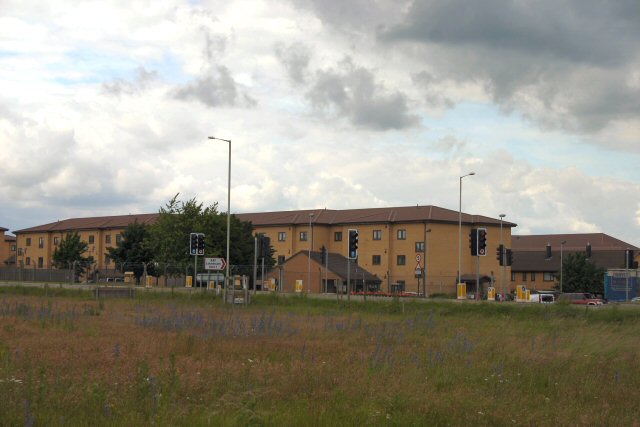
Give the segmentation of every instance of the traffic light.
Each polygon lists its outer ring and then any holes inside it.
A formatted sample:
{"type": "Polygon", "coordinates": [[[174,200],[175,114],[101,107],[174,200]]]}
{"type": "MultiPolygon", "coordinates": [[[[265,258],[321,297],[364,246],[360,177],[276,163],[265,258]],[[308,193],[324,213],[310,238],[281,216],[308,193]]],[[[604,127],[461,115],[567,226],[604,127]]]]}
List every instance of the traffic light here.
{"type": "Polygon", "coordinates": [[[634,266],[634,251],[630,249],[626,249],[626,260],[625,267],[628,268],[633,268],[634,266]]]}
{"type": "Polygon", "coordinates": [[[263,258],[267,258],[271,256],[271,250],[270,239],[267,235],[262,235],[260,239],[261,253],[261,257],[263,258]]]}
{"type": "Polygon", "coordinates": [[[326,264],[327,254],[327,249],[324,247],[326,246],[322,246],[320,250],[321,258],[321,264],[326,264]]]}
{"type": "Polygon", "coordinates": [[[506,249],[506,264],[507,266],[511,266],[513,262],[513,253],[511,249],[506,249]]]}
{"type": "Polygon", "coordinates": [[[499,262],[499,265],[502,266],[504,265],[504,258],[503,256],[504,246],[505,245],[501,244],[497,247],[496,254],[496,258],[499,262]]]}
{"type": "Polygon", "coordinates": [[[197,255],[198,247],[198,237],[197,233],[190,233],[190,254],[193,255],[197,255]]]}
{"type": "Polygon", "coordinates": [[[592,252],[591,244],[589,243],[587,243],[586,248],[586,257],[587,259],[591,258],[592,252]]]}
{"type": "Polygon", "coordinates": [[[546,246],[546,254],[545,258],[548,260],[552,259],[551,246],[549,243],[546,246]]]}
{"type": "Polygon", "coordinates": [[[348,258],[351,259],[356,259],[358,256],[358,230],[354,229],[349,229],[348,232],[349,239],[348,242],[348,258]]]}
{"type": "Polygon", "coordinates": [[[477,236],[478,244],[478,248],[477,252],[478,256],[486,256],[487,236],[487,230],[484,228],[479,228],[478,231],[478,238],[477,236]]]}
{"type": "Polygon", "coordinates": [[[197,233],[197,255],[204,255],[205,251],[205,235],[201,233],[197,233]]]}
{"type": "Polygon", "coordinates": [[[478,230],[476,229],[471,229],[470,236],[470,248],[471,256],[477,256],[478,244],[478,239],[477,241],[478,235],[478,230]]]}

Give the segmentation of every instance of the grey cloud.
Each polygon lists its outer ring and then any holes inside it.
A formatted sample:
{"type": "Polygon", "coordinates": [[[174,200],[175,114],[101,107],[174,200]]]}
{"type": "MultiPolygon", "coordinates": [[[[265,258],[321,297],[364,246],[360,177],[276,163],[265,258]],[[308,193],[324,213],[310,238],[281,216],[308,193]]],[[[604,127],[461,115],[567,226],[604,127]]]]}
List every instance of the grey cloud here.
{"type": "Polygon", "coordinates": [[[305,82],[305,76],[310,60],[311,55],[308,47],[300,43],[294,43],[286,47],[282,42],[275,45],[275,54],[278,59],[286,69],[290,78],[294,83],[301,84],[305,82]]]}
{"type": "MultiPolygon", "coordinates": [[[[497,103],[507,111],[518,110],[526,117],[546,127],[567,129],[576,132],[597,132],[614,120],[627,119],[640,116],[640,88],[628,85],[628,76],[637,66],[640,55],[640,8],[634,0],[612,2],[573,0],[562,2],[551,0],[528,2],[505,0],[489,0],[482,2],[470,2],[463,0],[414,1],[403,23],[378,32],[379,40],[392,46],[401,43],[412,43],[420,47],[431,68],[444,78],[462,81],[483,81],[497,103]]],[[[420,86],[425,82],[416,75],[413,81],[420,86]]]]}
{"type": "Polygon", "coordinates": [[[129,81],[125,79],[118,78],[102,84],[102,91],[105,93],[118,96],[123,94],[130,95],[142,92],[150,86],[158,77],[158,73],[155,71],[148,71],[143,67],[139,67],[136,71],[136,76],[134,81],[129,81]]]}
{"type": "Polygon", "coordinates": [[[236,83],[230,74],[228,69],[223,66],[219,66],[214,70],[197,78],[192,82],[174,91],[173,96],[177,99],[189,101],[196,100],[201,102],[209,107],[233,106],[252,107],[256,105],[256,101],[247,94],[239,92],[236,83]]]}
{"type": "Polygon", "coordinates": [[[454,105],[454,101],[444,95],[437,87],[438,79],[426,71],[422,71],[413,75],[412,79],[415,84],[422,89],[425,101],[429,106],[437,107],[452,108],[454,105]]]}
{"type": "Polygon", "coordinates": [[[401,129],[416,126],[419,122],[419,118],[409,113],[408,98],[401,92],[388,93],[382,85],[375,82],[372,72],[362,67],[355,67],[350,60],[345,60],[340,65],[340,69],[321,70],[317,72],[315,83],[308,93],[307,97],[316,111],[327,113],[337,117],[346,116],[353,124],[366,128],[378,130],[401,129]]]}

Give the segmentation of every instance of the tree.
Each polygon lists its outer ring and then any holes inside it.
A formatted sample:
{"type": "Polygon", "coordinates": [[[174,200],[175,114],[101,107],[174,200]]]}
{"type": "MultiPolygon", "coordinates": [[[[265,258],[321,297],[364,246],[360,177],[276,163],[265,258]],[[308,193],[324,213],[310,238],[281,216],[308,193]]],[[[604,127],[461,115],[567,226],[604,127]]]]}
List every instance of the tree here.
{"type": "MultiPolygon", "coordinates": [[[[585,253],[579,252],[567,254],[563,261],[563,292],[587,292],[597,294],[604,294],[604,279],[605,269],[600,267],[596,267],[593,263],[588,261],[585,253]]],[[[559,272],[555,277],[560,277],[559,272]]]]}
{"type": "MultiPolygon", "coordinates": [[[[160,209],[158,219],[149,228],[149,246],[155,255],[155,260],[167,266],[167,274],[180,274],[193,265],[194,260],[189,251],[189,238],[191,232],[205,233],[205,257],[226,257],[226,214],[219,213],[217,203],[206,207],[194,199],[183,202],[178,200],[179,193],[175,195],[166,205],[160,209]]],[[[239,273],[238,266],[243,265],[249,266],[253,264],[253,254],[254,242],[251,223],[241,221],[236,217],[232,215],[231,219],[230,248],[230,255],[236,273],[239,273]]],[[[198,257],[201,267],[203,262],[202,257],[198,257]]]]}
{"type": "Polygon", "coordinates": [[[74,268],[76,279],[80,277],[94,261],[93,256],[85,257],[83,255],[88,249],[88,244],[80,239],[79,233],[75,232],[70,232],[63,238],[55,249],[52,257],[54,266],[61,269],[68,268],[74,268]]]}
{"type": "Polygon", "coordinates": [[[122,238],[116,247],[108,247],[107,250],[109,255],[116,263],[120,263],[125,267],[127,271],[133,271],[137,283],[139,283],[146,267],[147,274],[155,275],[154,264],[150,262],[154,260],[154,255],[148,243],[149,233],[148,227],[142,223],[135,222],[128,225],[122,232],[122,238]]]}

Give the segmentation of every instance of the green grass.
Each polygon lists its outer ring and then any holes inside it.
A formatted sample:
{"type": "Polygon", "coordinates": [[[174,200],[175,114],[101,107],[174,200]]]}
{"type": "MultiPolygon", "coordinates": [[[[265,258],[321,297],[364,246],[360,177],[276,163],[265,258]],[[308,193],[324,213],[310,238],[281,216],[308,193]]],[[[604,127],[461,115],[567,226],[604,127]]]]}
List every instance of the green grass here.
{"type": "Polygon", "coordinates": [[[210,294],[162,294],[139,292],[135,299],[94,301],[88,292],[56,295],[43,291],[0,291],[0,425],[188,425],[243,426],[247,425],[294,426],[354,425],[390,426],[433,425],[632,425],[640,421],[635,408],[640,395],[639,335],[640,310],[611,306],[598,309],[567,306],[466,303],[439,300],[367,302],[259,295],[248,308],[226,305],[210,294]]]}

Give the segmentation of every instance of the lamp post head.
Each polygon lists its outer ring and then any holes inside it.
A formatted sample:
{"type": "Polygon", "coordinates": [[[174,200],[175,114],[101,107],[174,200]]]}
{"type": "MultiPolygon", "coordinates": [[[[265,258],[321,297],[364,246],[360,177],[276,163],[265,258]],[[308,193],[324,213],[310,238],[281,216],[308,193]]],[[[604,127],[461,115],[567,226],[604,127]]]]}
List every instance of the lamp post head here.
{"type": "Polygon", "coordinates": [[[503,214],[499,214],[499,216],[501,219],[505,217],[507,215],[503,214]]]}

